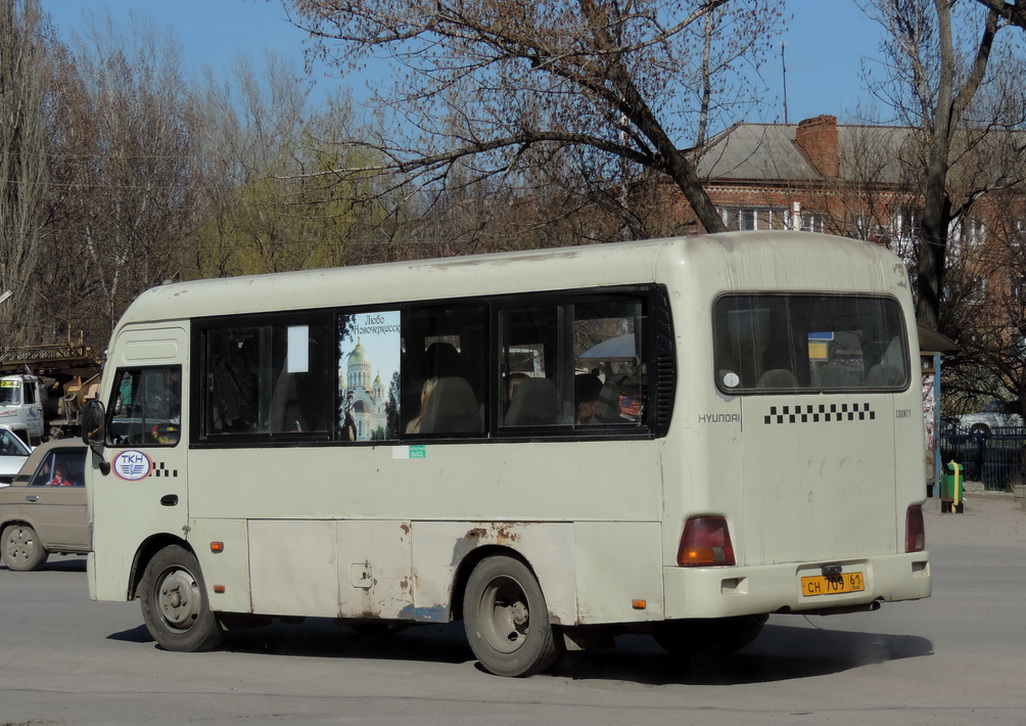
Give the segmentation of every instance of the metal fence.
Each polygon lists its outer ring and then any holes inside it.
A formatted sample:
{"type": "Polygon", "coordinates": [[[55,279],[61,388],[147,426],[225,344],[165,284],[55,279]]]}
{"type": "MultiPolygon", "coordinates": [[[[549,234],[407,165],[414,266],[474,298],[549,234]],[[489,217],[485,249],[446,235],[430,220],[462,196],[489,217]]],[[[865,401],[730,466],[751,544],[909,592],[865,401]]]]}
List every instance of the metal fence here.
{"type": "Polygon", "coordinates": [[[1012,486],[1026,482],[1026,427],[1005,427],[982,430],[978,428],[948,427],[943,430],[939,439],[942,465],[955,461],[962,466],[965,480],[982,482],[987,490],[1000,491],[1010,491],[1012,486]]]}

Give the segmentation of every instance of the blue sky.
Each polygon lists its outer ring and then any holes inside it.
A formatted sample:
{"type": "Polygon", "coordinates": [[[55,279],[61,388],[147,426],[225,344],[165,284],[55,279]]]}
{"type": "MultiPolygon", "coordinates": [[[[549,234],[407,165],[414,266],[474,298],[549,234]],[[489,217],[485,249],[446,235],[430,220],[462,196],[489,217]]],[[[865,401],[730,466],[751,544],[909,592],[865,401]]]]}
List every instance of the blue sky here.
{"type": "MultiPolygon", "coordinates": [[[[158,28],[170,28],[182,45],[186,69],[196,72],[205,64],[217,71],[226,70],[240,53],[247,54],[259,64],[265,49],[272,48],[295,61],[297,69],[302,68],[305,33],[289,24],[280,0],[162,0],[154,3],[135,0],[41,0],[42,6],[65,38],[88,27],[90,16],[109,14],[120,27],[128,28],[131,14],[150,18],[158,28]]],[[[879,27],[864,16],[851,0],[789,0],[788,14],[793,16],[783,37],[787,74],[788,121],[793,122],[824,113],[835,115],[842,121],[851,121],[860,103],[865,107],[870,101],[860,82],[860,57],[878,54],[879,27]]],[[[762,70],[776,100],[772,112],[751,121],[783,121],[781,66],[779,56],[762,70]]],[[[320,77],[317,86],[327,91],[342,81],[320,77]]]]}

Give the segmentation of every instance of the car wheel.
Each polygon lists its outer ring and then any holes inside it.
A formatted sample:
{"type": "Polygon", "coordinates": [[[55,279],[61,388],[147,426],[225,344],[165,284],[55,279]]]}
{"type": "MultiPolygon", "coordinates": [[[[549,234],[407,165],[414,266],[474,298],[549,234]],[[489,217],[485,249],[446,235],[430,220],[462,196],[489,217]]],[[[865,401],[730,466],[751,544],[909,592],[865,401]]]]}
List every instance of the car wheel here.
{"type": "Polygon", "coordinates": [[[9,569],[15,571],[32,571],[40,569],[47,560],[49,552],[41,543],[36,532],[31,526],[23,524],[13,524],[7,526],[0,537],[0,554],[9,569]]]}
{"type": "Polygon", "coordinates": [[[508,556],[494,556],[483,560],[476,566],[469,577],[464,598],[464,618],[467,637],[473,651],[483,667],[493,674],[511,677],[526,676],[543,671],[553,665],[562,652],[562,640],[556,638],[541,588],[534,575],[524,563],[508,556]]]}
{"type": "Polygon", "coordinates": [[[170,545],[157,552],[147,565],[140,586],[140,603],[147,628],[157,643],[168,650],[188,652],[210,650],[220,644],[223,634],[219,624],[210,608],[198,561],[192,553],[177,545],[170,545]]]}

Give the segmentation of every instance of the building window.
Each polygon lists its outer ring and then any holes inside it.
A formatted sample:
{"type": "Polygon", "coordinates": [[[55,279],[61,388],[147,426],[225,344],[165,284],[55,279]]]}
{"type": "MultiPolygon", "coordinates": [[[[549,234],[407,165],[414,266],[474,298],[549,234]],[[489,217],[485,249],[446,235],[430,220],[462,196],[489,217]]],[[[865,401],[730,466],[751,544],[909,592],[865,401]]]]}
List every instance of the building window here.
{"type": "Polygon", "coordinates": [[[959,222],[957,235],[960,245],[963,249],[975,249],[979,247],[983,244],[985,237],[985,227],[982,219],[974,217],[963,220],[959,222]]]}
{"type": "Polygon", "coordinates": [[[1009,291],[1013,304],[1021,306],[1026,298],[1026,277],[1020,274],[1013,274],[1009,282],[1009,291]]]}
{"type": "Polygon", "coordinates": [[[784,209],[772,207],[725,207],[720,210],[723,221],[728,230],[752,230],[781,229],[786,228],[786,215],[784,209]]]}
{"type": "Polygon", "coordinates": [[[888,232],[872,215],[866,214],[856,214],[851,218],[849,235],[854,238],[879,243],[888,237],[888,232]]]}
{"type": "Polygon", "coordinates": [[[921,208],[907,205],[902,205],[890,208],[891,229],[892,237],[891,250],[907,261],[913,257],[921,233],[921,208]]]}
{"type": "Polygon", "coordinates": [[[909,240],[913,240],[919,237],[921,230],[921,208],[912,206],[898,206],[891,209],[891,228],[894,235],[899,238],[909,240]]]}
{"type": "Polygon", "coordinates": [[[1015,249],[1020,249],[1024,247],[1024,243],[1026,243],[1026,219],[1016,219],[1013,224],[1012,232],[1009,241],[1009,246],[1015,249]]]}
{"type": "Polygon", "coordinates": [[[801,218],[801,231],[806,232],[813,232],[822,233],[824,230],[824,218],[822,214],[812,213],[802,213],[801,218]]]}
{"type": "Polygon", "coordinates": [[[984,303],[986,299],[987,286],[986,281],[982,276],[974,275],[969,281],[966,299],[970,304],[977,305],[984,303]]]}

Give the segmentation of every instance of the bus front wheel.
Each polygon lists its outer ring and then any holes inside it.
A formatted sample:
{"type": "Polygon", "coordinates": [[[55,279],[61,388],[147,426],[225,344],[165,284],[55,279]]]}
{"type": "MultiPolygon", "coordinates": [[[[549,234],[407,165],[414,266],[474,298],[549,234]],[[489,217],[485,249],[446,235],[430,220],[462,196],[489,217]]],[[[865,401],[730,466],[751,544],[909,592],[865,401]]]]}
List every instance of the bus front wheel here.
{"type": "Polygon", "coordinates": [[[464,618],[467,637],[473,651],[483,667],[495,675],[514,677],[526,676],[543,671],[553,665],[562,652],[562,640],[555,637],[541,587],[528,567],[518,560],[505,556],[493,556],[479,562],[469,577],[464,597],[464,618]]]}
{"type": "Polygon", "coordinates": [[[169,650],[190,652],[213,649],[222,641],[222,631],[210,608],[198,561],[192,553],[177,545],[170,545],[157,552],[146,567],[140,587],[140,601],[147,629],[159,645],[169,650]]]}

